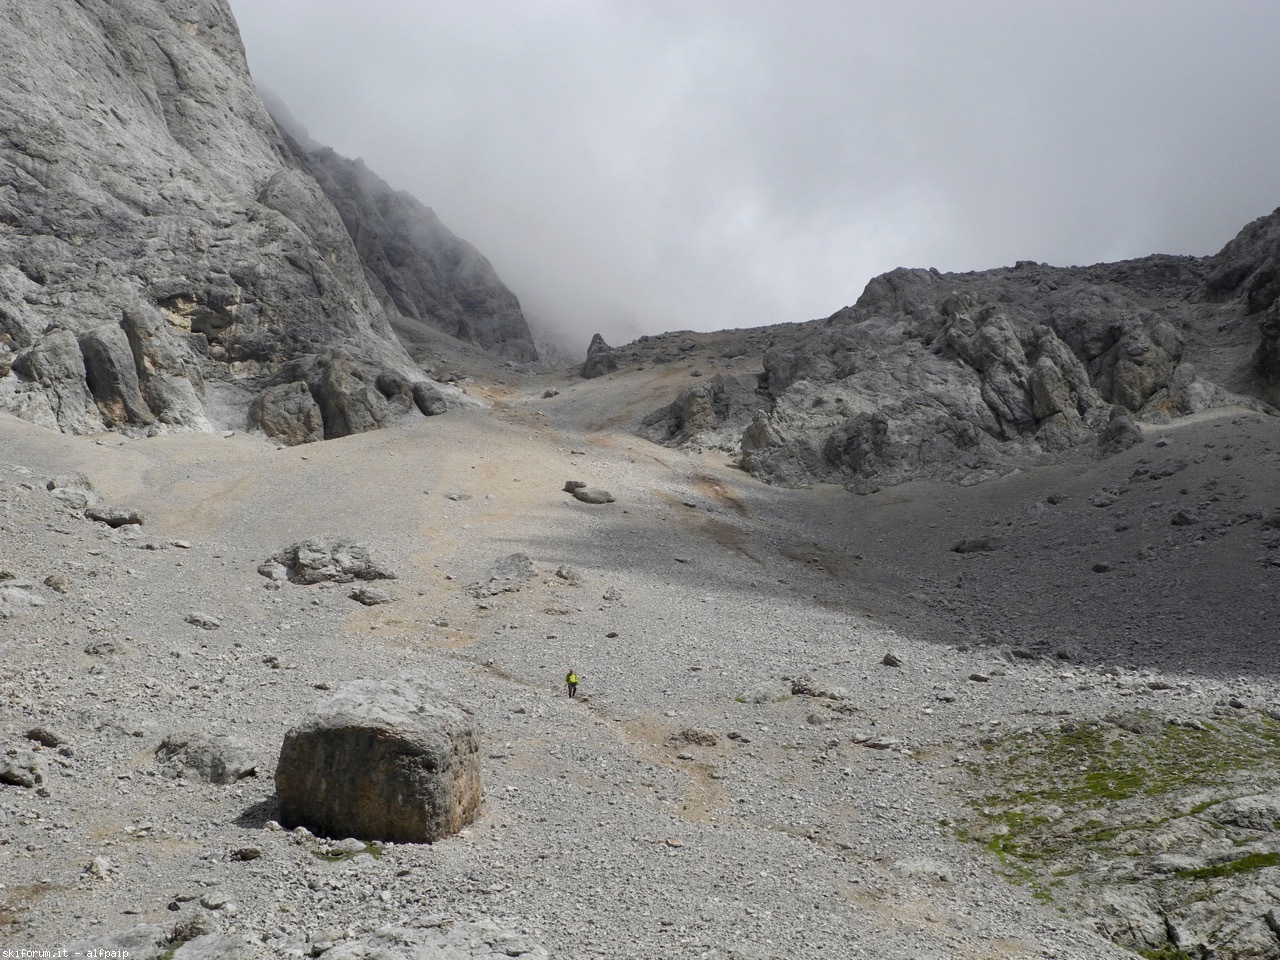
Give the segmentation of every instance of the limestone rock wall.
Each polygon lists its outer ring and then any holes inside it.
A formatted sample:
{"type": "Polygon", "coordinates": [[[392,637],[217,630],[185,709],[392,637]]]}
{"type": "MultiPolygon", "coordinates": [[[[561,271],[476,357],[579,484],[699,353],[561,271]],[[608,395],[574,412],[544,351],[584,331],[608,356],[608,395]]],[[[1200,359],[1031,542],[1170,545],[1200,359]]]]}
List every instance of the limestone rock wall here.
{"type": "MultiPolygon", "coordinates": [[[[231,11],[225,0],[51,0],[0,6],[0,301],[0,410],[73,434],[112,429],[133,433],[259,427],[287,442],[374,428],[413,411],[412,386],[425,380],[393,332],[366,265],[339,212],[273,121],[255,90],[231,11]],[[264,390],[299,383],[290,404],[266,402],[271,414],[251,422],[264,390]]],[[[471,333],[483,345],[490,333],[471,333]]]]}
{"type": "Polygon", "coordinates": [[[360,161],[344,158],[328,148],[302,152],[302,161],[335,206],[354,241],[371,287],[402,316],[438,328],[461,340],[474,343],[502,357],[520,361],[537,360],[537,352],[517,297],[504,285],[487,259],[475,247],[454,235],[431,209],[406,192],[394,190],[360,161]]]}

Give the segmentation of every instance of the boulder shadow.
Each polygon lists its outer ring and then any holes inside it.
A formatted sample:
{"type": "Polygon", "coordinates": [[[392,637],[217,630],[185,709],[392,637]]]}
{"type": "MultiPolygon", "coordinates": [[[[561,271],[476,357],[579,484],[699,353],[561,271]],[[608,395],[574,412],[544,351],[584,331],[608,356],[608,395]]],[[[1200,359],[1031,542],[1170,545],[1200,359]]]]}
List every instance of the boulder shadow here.
{"type": "Polygon", "coordinates": [[[242,811],[234,821],[237,826],[248,828],[263,829],[269,820],[279,820],[279,805],[277,797],[273,795],[267,799],[256,802],[242,811]]]}

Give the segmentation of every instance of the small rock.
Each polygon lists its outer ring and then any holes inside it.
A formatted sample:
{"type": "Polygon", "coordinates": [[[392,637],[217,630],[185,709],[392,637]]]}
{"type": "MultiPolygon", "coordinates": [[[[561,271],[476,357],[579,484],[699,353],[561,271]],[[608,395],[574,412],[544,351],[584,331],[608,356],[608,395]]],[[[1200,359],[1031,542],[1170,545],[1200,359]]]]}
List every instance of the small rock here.
{"type": "Polygon", "coordinates": [[[219,629],[221,626],[220,620],[213,616],[200,611],[192,611],[187,613],[184,617],[184,621],[201,629],[210,631],[219,629]]]}
{"type": "Polygon", "coordinates": [[[992,535],[962,540],[952,546],[951,551],[963,554],[979,552],[993,552],[1003,548],[1007,542],[1004,537],[992,535]]]}
{"type": "Polygon", "coordinates": [[[793,695],[841,701],[848,699],[848,691],[841,687],[829,687],[809,677],[801,677],[791,680],[790,691],[793,695]]]}
{"type": "Polygon", "coordinates": [[[562,565],[555,570],[555,575],[558,579],[562,580],[571,585],[580,585],[582,581],[582,574],[575,568],[566,565],[562,565]]]}
{"type": "Polygon", "coordinates": [[[34,788],[44,782],[46,769],[44,763],[31,751],[17,751],[13,756],[0,760],[0,784],[4,784],[26,788],[34,788]]]}
{"type": "Polygon", "coordinates": [[[257,774],[257,767],[252,758],[252,747],[243,740],[226,734],[207,734],[193,732],[169,734],[156,749],[156,761],[162,766],[162,772],[171,777],[183,777],[215,784],[228,784],[257,774]]]}
{"type": "Polygon", "coordinates": [[[96,656],[120,655],[130,652],[129,645],[119,640],[107,639],[93,642],[85,646],[84,651],[87,655],[96,656]]]}
{"type": "Polygon", "coordinates": [[[99,879],[105,879],[115,868],[113,861],[104,856],[95,856],[84,869],[84,873],[99,879]]]}
{"type": "Polygon", "coordinates": [[[73,510],[84,510],[98,501],[98,495],[93,489],[91,482],[82,473],[52,478],[46,484],[46,489],[61,503],[73,510]]]}
{"type": "Polygon", "coordinates": [[[703,746],[715,746],[719,741],[718,736],[712,731],[701,728],[687,728],[678,735],[679,739],[686,743],[703,746]]]}
{"type": "Polygon", "coordinates": [[[325,582],[348,583],[357,580],[397,579],[395,573],[376,564],[367,548],[341,539],[320,537],[296,543],[284,549],[259,566],[258,573],[273,579],[279,579],[279,568],[284,567],[285,578],[294,583],[309,585],[325,582]]]}
{"type": "Polygon", "coordinates": [[[360,586],[350,594],[350,598],[366,606],[375,606],[391,602],[394,598],[384,590],[367,586],[360,586]]]}
{"type": "Polygon", "coordinates": [[[583,486],[572,491],[572,495],[579,501],[590,504],[604,504],[616,502],[614,496],[607,491],[599,488],[592,488],[583,486]]]}
{"type": "Polygon", "coordinates": [[[941,861],[922,859],[920,860],[907,860],[897,861],[892,865],[891,870],[895,875],[903,879],[924,879],[940,882],[952,882],[954,875],[951,866],[941,861]]]}
{"type": "Polygon", "coordinates": [[[112,528],[117,528],[128,525],[143,525],[144,517],[138,511],[129,509],[109,506],[90,506],[85,511],[86,518],[103,523],[112,528]]]}
{"type": "Polygon", "coordinates": [[[327,845],[326,852],[339,855],[357,855],[366,851],[367,843],[356,838],[348,837],[334,843],[327,845]]]}
{"type": "Polygon", "coordinates": [[[473,597],[480,598],[495,596],[504,593],[518,592],[533,578],[535,571],[531,558],[525,553],[515,553],[501,559],[490,569],[488,579],[471,584],[467,589],[473,597]]]}
{"type": "Polygon", "coordinates": [[[895,750],[902,748],[902,741],[896,738],[884,737],[877,737],[863,741],[863,745],[871,749],[878,750],[895,750]]]}
{"type": "Polygon", "coordinates": [[[39,743],[46,747],[55,748],[62,745],[66,742],[64,738],[44,727],[36,727],[26,731],[25,736],[28,739],[39,743]]]}
{"type": "Polygon", "coordinates": [[[885,666],[897,668],[902,667],[902,659],[892,652],[886,652],[881,660],[881,664],[885,666]]]}
{"type": "Polygon", "coordinates": [[[790,686],[775,682],[766,682],[743,692],[737,698],[740,702],[752,704],[763,704],[774,703],[786,699],[790,694],[790,686]]]}
{"type": "Polygon", "coordinates": [[[26,612],[32,608],[44,606],[47,602],[35,592],[30,581],[25,580],[9,579],[0,584],[0,619],[16,616],[26,612]]]}

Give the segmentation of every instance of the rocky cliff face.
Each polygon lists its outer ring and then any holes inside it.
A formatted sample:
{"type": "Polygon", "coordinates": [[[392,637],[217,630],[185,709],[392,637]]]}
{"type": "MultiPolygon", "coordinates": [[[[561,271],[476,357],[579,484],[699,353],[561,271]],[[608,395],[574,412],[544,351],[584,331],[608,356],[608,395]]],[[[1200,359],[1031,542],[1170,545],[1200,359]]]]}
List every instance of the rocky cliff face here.
{"type": "Polygon", "coordinates": [[[289,442],[374,428],[437,399],[395,336],[382,304],[366,278],[383,276],[365,265],[338,210],[290,148],[256,93],[226,0],[51,0],[0,8],[0,339],[0,408],[55,429],[77,433],[114,429],[133,432],[238,428],[256,424],[289,442]]]}
{"type": "Polygon", "coordinates": [[[753,398],[741,382],[719,384],[718,394],[735,402],[707,403],[708,385],[694,388],[648,418],[642,432],[660,443],[735,441],[745,468],[770,481],[794,485],[818,481],[842,482],[861,491],[922,477],[972,484],[1027,464],[1066,457],[1107,455],[1141,439],[1134,420],[1160,422],[1234,402],[1261,408],[1280,394],[1280,214],[1254,223],[1214,258],[1160,256],[1083,268],[1057,268],[1025,261],[1012,268],[964,274],[901,268],[872,280],[856,304],[823,321],[800,326],[765,350],[753,398]]]}
{"type": "Polygon", "coordinates": [[[501,282],[490,263],[470,244],[454,235],[431,210],[406,192],[396,191],[359,161],[345,158],[326,148],[305,152],[301,159],[340,214],[361,258],[369,284],[388,307],[406,318],[433,326],[463,341],[474,343],[502,357],[523,362],[538,359],[533,338],[515,295],[501,282]]]}
{"type": "Polygon", "coordinates": [[[1257,341],[1246,377],[1271,404],[1280,404],[1280,209],[1251,223],[1216,256],[1209,261],[1205,289],[1206,300],[1219,306],[1216,312],[1220,318],[1218,330],[1222,334],[1236,327],[1243,334],[1246,343],[1257,341]]]}

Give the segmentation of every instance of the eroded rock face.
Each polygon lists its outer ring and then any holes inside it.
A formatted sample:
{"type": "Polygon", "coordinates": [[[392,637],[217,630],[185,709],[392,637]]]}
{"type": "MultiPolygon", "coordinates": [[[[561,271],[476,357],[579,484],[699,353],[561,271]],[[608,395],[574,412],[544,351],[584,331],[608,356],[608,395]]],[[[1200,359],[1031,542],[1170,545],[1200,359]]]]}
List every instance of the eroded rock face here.
{"type": "Polygon", "coordinates": [[[481,801],[479,735],[471,714],[424,677],[411,676],[390,680],[364,680],[343,684],[285,737],[277,767],[276,786],[283,825],[304,826],[321,835],[409,843],[432,842],[457,832],[477,817],[481,801]]]}
{"type": "Polygon", "coordinates": [[[686,390],[669,405],[650,414],[643,421],[641,435],[657,443],[717,442],[726,431],[740,433],[756,412],[767,407],[767,400],[757,392],[754,384],[735,377],[717,375],[707,382],[686,390]]]}
{"type": "MultiPolygon", "coordinates": [[[[53,0],[47,3],[6,5],[0,15],[0,109],[6,120],[0,151],[0,409],[65,432],[87,433],[109,428],[135,434],[248,427],[252,400],[282,383],[303,380],[323,412],[326,437],[375,428],[415,410],[412,385],[425,379],[393,333],[380,296],[386,285],[363,261],[343,218],[268,114],[255,90],[232,14],[225,0],[118,0],[109,4],[53,0]],[[302,365],[306,375],[278,376],[289,362],[302,365]]],[[[469,331],[484,347],[521,334],[522,318],[480,298],[484,262],[473,250],[468,261],[443,241],[447,231],[433,220],[444,262],[422,285],[447,280],[490,329],[469,331]]],[[[287,443],[316,439],[316,421],[305,404],[285,403],[277,390],[255,406],[258,426],[287,443]]],[[[395,196],[370,174],[366,200],[375,207],[395,196]]],[[[387,213],[403,232],[413,233],[412,216],[403,223],[387,213]]],[[[416,260],[403,268],[416,276],[427,262],[416,260]]],[[[404,210],[430,212],[400,196],[404,210]]]]}
{"type": "Polygon", "coordinates": [[[658,443],[687,444],[737,431],[742,466],[763,479],[786,485],[839,481],[862,493],[918,477],[973,484],[1030,464],[1069,457],[1106,456],[1142,440],[1139,422],[1158,422],[1228,404],[1262,407],[1270,346],[1265,319],[1259,341],[1242,334],[1225,346],[1215,341],[1221,326],[1248,309],[1277,310],[1267,284],[1280,227],[1268,220],[1247,230],[1235,255],[1230,247],[1213,262],[1244,264],[1212,273],[1209,259],[1161,256],[1084,268],[1055,268],[1033,263],[979,273],[943,274],[932,270],[898,269],[873,280],[855,305],[777,337],[763,357],[758,392],[730,391],[723,380],[694,388],[646,418],[640,433],[658,443]]]}
{"type": "Polygon", "coordinates": [[[1257,344],[1252,357],[1252,373],[1257,377],[1265,398],[1272,403],[1280,403],[1280,209],[1249,224],[1210,261],[1206,289],[1207,297],[1236,312],[1222,324],[1226,326],[1234,322],[1247,327],[1257,323],[1257,344]]]}
{"type": "Polygon", "coordinates": [[[501,281],[488,261],[470,244],[454,235],[429,208],[407,193],[396,191],[358,160],[346,159],[327,147],[302,152],[305,165],[339,213],[355,245],[373,290],[403,316],[442,330],[458,339],[479,345],[497,355],[522,362],[538,359],[533,339],[516,296],[501,281]]]}

